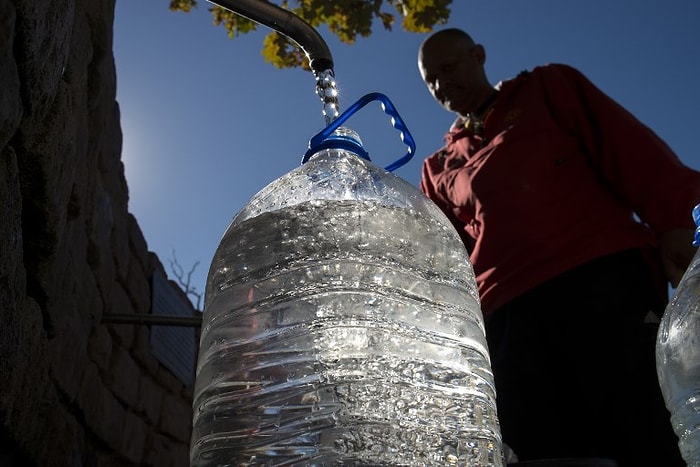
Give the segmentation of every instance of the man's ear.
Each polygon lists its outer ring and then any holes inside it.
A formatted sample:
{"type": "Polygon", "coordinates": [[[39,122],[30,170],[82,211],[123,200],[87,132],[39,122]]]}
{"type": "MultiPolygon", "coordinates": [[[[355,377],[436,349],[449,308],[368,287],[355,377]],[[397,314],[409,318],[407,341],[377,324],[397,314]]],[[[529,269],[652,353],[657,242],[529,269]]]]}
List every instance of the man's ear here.
{"type": "Polygon", "coordinates": [[[475,57],[480,65],[484,65],[486,58],[486,53],[484,47],[480,44],[475,44],[473,48],[473,52],[475,57]]]}

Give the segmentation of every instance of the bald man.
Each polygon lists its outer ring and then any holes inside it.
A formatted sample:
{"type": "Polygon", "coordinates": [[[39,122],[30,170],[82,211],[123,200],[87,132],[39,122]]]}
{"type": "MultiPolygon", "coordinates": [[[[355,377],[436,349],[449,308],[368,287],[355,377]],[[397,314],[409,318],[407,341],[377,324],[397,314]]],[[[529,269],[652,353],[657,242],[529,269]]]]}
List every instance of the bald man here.
{"type": "Polygon", "coordinates": [[[598,457],[615,459],[619,466],[683,466],[656,378],[654,351],[656,328],[667,301],[667,281],[677,283],[693,256],[691,210],[700,200],[700,173],[684,166],[666,143],[574,68],[559,64],[540,66],[493,86],[485,74],[486,50],[460,29],[446,29],[429,36],[419,48],[418,65],[422,77],[437,103],[457,117],[445,138],[445,146],[424,160],[420,189],[444,211],[464,240],[477,277],[498,396],[498,407],[503,437],[522,460],[562,457],[598,457]]]}

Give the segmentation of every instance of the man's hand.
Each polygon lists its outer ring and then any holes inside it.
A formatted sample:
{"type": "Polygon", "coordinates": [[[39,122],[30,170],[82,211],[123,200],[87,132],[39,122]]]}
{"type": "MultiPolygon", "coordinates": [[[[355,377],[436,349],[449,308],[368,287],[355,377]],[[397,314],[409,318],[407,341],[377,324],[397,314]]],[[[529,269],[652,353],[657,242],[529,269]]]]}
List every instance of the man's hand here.
{"type": "Polygon", "coordinates": [[[690,229],[675,229],[660,235],[658,239],[659,251],[666,275],[674,288],[678,285],[682,276],[688,267],[696,252],[696,248],[692,246],[694,231],[690,229]]]}

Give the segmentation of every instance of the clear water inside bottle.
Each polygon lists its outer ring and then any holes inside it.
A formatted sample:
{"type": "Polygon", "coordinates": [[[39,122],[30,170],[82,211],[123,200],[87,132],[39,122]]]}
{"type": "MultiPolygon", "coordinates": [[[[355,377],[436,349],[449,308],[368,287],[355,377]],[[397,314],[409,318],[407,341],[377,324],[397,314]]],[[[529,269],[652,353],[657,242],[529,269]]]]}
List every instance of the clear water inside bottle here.
{"type": "Polygon", "coordinates": [[[197,422],[194,429],[217,432],[213,437],[198,432],[201,465],[242,465],[248,462],[317,461],[313,459],[401,464],[432,463],[443,465],[470,458],[489,464],[499,457],[493,385],[474,293],[462,278],[469,276],[469,265],[454,247],[455,238],[441,227],[402,209],[343,201],[327,201],[306,204],[257,216],[228,231],[217,254],[217,263],[227,266],[213,272],[217,293],[208,307],[212,316],[203,332],[201,366],[198,379],[209,383],[196,389],[197,422]],[[413,257],[421,258],[420,268],[410,267],[413,257]],[[269,245],[280,245],[272,252],[269,245]]]}
{"type": "Polygon", "coordinates": [[[502,466],[502,456],[493,382],[473,272],[459,236],[435,206],[411,199],[417,190],[394,176],[388,181],[384,172],[359,158],[328,154],[339,163],[301,168],[262,191],[236,218],[224,235],[210,268],[195,391],[191,466],[254,465],[454,465],[502,466]]]}
{"type": "Polygon", "coordinates": [[[690,467],[700,467],[700,252],[698,252],[683,277],[672,299],[666,309],[660,325],[656,348],[657,370],[662,391],[668,408],[671,413],[671,422],[675,432],[679,438],[679,447],[682,455],[690,467]]]}

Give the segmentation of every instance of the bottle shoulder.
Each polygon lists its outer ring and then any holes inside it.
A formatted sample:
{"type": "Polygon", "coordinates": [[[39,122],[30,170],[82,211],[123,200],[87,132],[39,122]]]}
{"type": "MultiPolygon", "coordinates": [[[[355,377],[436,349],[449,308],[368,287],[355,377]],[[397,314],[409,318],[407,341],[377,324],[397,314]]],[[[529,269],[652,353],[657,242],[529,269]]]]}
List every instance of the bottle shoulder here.
{"type": "Polygon", "coordinates": [[[275,180],[258,192],[234,217],[231,225],[239,223],[267,212],[283,209],[310,202],[327,201],[340,201],[373,202],[391,207],[406,208],[431,217],[442,216],[442,212],[416,187],[394,174],[348,151],[336,149],[327,149],[316,154],[307,162],[275,180]]]}

